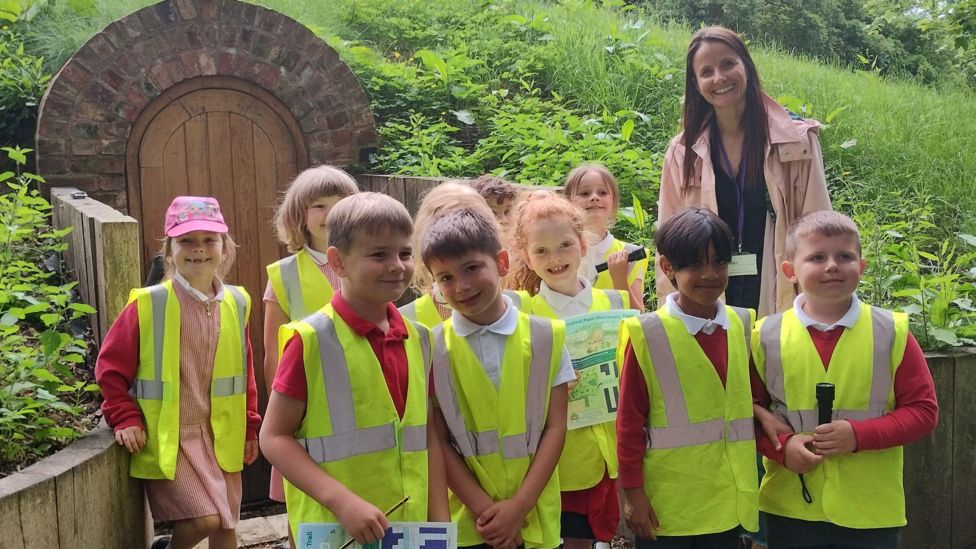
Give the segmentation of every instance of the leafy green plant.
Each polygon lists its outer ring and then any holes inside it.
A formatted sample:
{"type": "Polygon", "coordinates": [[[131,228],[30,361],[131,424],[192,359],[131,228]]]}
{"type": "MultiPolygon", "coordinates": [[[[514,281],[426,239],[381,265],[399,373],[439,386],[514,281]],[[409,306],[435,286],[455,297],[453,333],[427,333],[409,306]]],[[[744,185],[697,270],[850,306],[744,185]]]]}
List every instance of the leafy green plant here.
{"type": "Polygon", "coordinates": [[[651,311],[657,308],[655,272],[655,248],[654,241],[655,225],[639,199],[636,195],[632,195],[632,201],[631,206],[623,207],[618,210],[617,223],[611,230],[617,238],[641,246],[647,250],[649,259],[648,271],[645,277],[644,296],[645,309],[651,311]]]}
{"type": "Polygon", "coordinates": [[[0,30],[0,143],[26,141],[32,137],[36,118],[37,107],[43,95],[46,86],[51,77],[43,68],[43,59],[26,52],[23,42],[17,34],[3,26],[0,30]]]}
{"type": "Polygon", "coordinates": [[[92,419],[83,412],[90,408],[98,389],[85,366],[88,358],[87,344],[83,338],[71,332],[69,323],[96,311],[91,306],[73,301],[72,291],[76,283],[62,283],[57,270],[51,271],[47,265],[58,265],[58,254],[66,248],[64,237],[71,229],[53,230],[48,223],[51,207],[34,185],[42,178],[19,170],[27,161],[28,149],[4,147],[7,157],[18,166],[18,170],[0,173],[0,179],[10,190],[0,196],[0,475],[6,474],[37,458],[42,457],[86,432],[92,419]]]}

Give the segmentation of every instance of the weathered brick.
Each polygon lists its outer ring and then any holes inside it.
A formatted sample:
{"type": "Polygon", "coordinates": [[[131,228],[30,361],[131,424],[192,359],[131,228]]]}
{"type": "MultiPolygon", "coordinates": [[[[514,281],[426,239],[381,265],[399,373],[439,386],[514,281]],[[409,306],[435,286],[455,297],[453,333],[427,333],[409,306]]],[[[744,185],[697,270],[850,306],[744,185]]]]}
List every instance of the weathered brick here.
{"type": "Polygon", "coordinates": [[[60,155],[65,153],[66,149],[66,145],[64,139],[61,139],[54,136],[50,136],[46,137],[37,137],[36,145],[39,157],[42,153],[48,155],[60,155]]]}
{"type": "Polygon", "coordinates": [[[142,89],[146,95],[150,99],[154,99],[160,95],[161,90],[150,78],[146,77],[141,82],[142,89]]]}
{"type": "Polygon", "coordinates": [[[101,147],[100,149],[103,154],[112,155],[125,155],[126,149],[126,141],[123,139],[103,139],[101,143],[101,147]]]}
{"type": "Polygon", "coordinates": [[[111,69],[104,70],[100,76],[101,81],[114,91],[118,92],[121,88],[125,81],[125,79],[117,72],[111,69]]]}
{"type": "Polygon", "coordinates": [[[99,129],[98,125],[91,122],[82,121],[84,122],[78,122],[72,125],[71,134],[74,137],[84,139],[92,139],[99,136],[99,129]]]}
{"type": "Polygon", "coordinates": [[[213,75],[218,74],[212,52],[208,51],[200,51],[198,54],[198,65],[200,68],[200,74],[205,75],[213,75]]]}
{"type": "Polygon", "coordinates": [[[159,90],[165,90],[172,86],[174,82],[173,82],[172,77],[164,64],[158,64],[150,68],[150,79],[159,90]]]}
{"type": "Polygon", "coordinates": [[[331,140],[333,145],[337,147],[345,146],[350,144],[352,140],[352,134],[347,130],[338,130],[330,133],[331,140]]]}
{"type": "Polygon", "coordinates": [[[144,27],[142,22],[138,16],[130,15],[119,20],[117,23],[122,31],[131,38],[138,38],[144,34],[144,27]]]}
{"type": "Polygon", "coordinates": [[[257,27],[262,30],[269,33],[274,33],[280,19],[280,15],[273,11],[262,7],[258,12],[257,27]]]}
{"type": "Polygon", "coordinates": [[[245,4],[241,3],[233,5],[240,7],[239,16],[242,22],[246,25],[251,26],[255,24],[258,10],[258,6],[251,4],[245,4]]]}
{"type": "Polygon", "coordinates": [[[255,31],[252,29],[247,27],[243,27],[239,29],[236,46],[241,49],[250,51],[252,47],[255,36],[255,31]]]}
{"type": "Polygon", "coordinates": [[[180,82],[186,79],[186,78],[181,61],[178,57],[170,59],[163,64],[170,75],[173,82],[174,83],[180,82]]]}
{"type": "Polygon", "coordinates": [[[301,54],[293,49],[283,49],[278,61],[280,65],[285,71],[289,72],[293,71],[296,65],[301,58],[301,54]]]}
{"type": "Polygon", "coordinates": [[[230,75],[233,71],[234,55],[231,53],[226,51],[222,51],[218,54],[217,63],[217,74],[222,75],[230,75]]]}
{"type": "Polygon", "coordinates": [[[189,51],[180,54],[180,60],[185,77],[190,78],[202,75],[201,68],[199,62],[199,56],[197,52],[189,51]]]}
{"type": "Polygon", "coordinates": [[[202,19],[212,20],[217,18],[218,12],[218,2],[215,0],[202,0],[200,3],[200,9],[202,19]]]}
{"type": "Polygon", "coordinates": [[[139,75],[142,69],[140,64],[134,63],[134,55],[130,52],[126,51],[117,56],[114,61],[114,67],[125,79],[130,80],[139,75]]]}
{"type": "Polygon", "coordinates": [[[65,135],[68,127],[65,117],[60,116],[50,113],[45,110],[39,119],[38,124],[38,135],[52,136],[56,135],[61,136],[65,135]]]}
{"type": "Polygon", "coordinates": [[[108,105],[115,99],[115,93],[99,82],[95,81],[90,84],[85,93],[84,99],[92,102],[96,104],[108,105]]]}
{"type": "Polygon", "coordinates": [[[100,149],[100,141],[93,139],[73,139],[71,142],[71,153],[75,155],[88,156],[94,155],[98,153],[100,149]]]}
{"type": "Polygon", "coordinates": [[[224,20],[218,28],[218,39],[217,43],[222,47],[227,48],[236,48],[239,43],[239,39],[240,29],[233,25],[228,24],[224,20]]]}
{"type": "Polygon", "coordinates": [[[116,47],[103,35],[100,33],[92,37],[86,45],[86,47],[90,47],[94,54],[106,61],[110,60],[114,55],[116,51],[116,47]]]}
{"type": "Polygon", "coordinates": [[[308,133],[312,132],[314,130],[319,129],[324,127],[324,122],[319,114],[312,112],[307,114],[299,120],[299,124],[303,132],[308,133]]]}
{"type": "Polygon", "coordinates": [[[83,89],[90,81],[92,77],[91,73],[84,69],[83,67],[76,63],[67,63],[59,74],[58,79],[63,78],[75,85],[77,89],[83,89]]]}
{"type": "Polygon", "coordinates": [[[178,17],[173,5],[172,0],[169,1],[161,2],[153,6],[153,10],[162,24],[167,26],[176,23],[178,17]]]}
{"type": "Polygon", "coordinates": [[[124,173],[124,158],[119,156],[92,155],[94,156],[77,156],[69,158],[69,168],[72,173],[101,174],[120,174],[124,173]]]}
{"type": "Polygon", "coordinates": [[[255,74],[256,82],[260,85],[269,90],[274,90],[277,86],[279,78],[278,71],[275,66],[263,64],[257,66],[257,73],[255,74]]]}
{"type": "Polygon", "coordinates": [[[271,52],[271,46],[270,41],[267,37],[259,35],[255,40],[251,48],[249,49],[254,56],[263,59],[268,59],[271,52]]]}
{"type": "Polygon", "coordinates": [[[344,126],[348,123],[348,115],[343,111],[339,111],[327,115],[326,119],[326,123],[329,128],[334,130],[340,128],[344,126]]]}
{"type": "Polygon", "coordinates": [[[48,174],[60,174],[67,173],[67,169],[68,163],[66,159],[58,154],[50,154],[51,151],[43,151],[40,146],[40,141],[38,144],[37,168],[40,173],[45,176],[48,174]]]}
{"type": "Polygon", "coordinates": [[[181,18],[185,20],[191,20],[197,17],[195,2],[192,0],[176,0],[176,10],[181,18]]]}
{"type": "Polygon", "coordinates": [[[189,27],[183,31],[184,33],[184,42],[187,48],[195,50],[199,49],[203,46],[203,42],[200,36],[199,28],[195,27],[189,27]]]}
{"type": "Polygon", "coordinates": [[[123,94],[123,96],[127,104],[138,107],[142,107],[148,104],[149,100],[140,82],[132,82],[127,88],[123,94]]]}
{"type": "MultiPolygon", "coordinates": [[[[111,175],[98,178],[98,186],[101,191],[124,191],[126,186],[125,183],[125,178],[117,175],[111,175]]],[[[124,192],[122,197],[124,201],[124,192]]]]}

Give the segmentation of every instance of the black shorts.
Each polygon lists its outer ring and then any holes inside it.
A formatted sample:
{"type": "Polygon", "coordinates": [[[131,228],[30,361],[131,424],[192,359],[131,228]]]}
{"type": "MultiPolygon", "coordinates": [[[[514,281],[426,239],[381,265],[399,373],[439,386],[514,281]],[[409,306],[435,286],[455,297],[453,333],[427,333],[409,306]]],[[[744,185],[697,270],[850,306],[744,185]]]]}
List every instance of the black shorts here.
{"type": "Polygon", "coordinates": [[[882,549],[898,549],[901,527],[887,528],[861,529],[847,528],[826,522],[801,520],[776,515],[768,514],[766,538],[769,549],[817,549],[821,548],[882,549]]]}
{"type": "Polygon", "coordinates": [[[658,536],[657,540],[653,540],[637,537],[635,545],[636,549],[738,549],[743,530],[737,527],[731,530],[719,533],[688,536],[658,536]]]}

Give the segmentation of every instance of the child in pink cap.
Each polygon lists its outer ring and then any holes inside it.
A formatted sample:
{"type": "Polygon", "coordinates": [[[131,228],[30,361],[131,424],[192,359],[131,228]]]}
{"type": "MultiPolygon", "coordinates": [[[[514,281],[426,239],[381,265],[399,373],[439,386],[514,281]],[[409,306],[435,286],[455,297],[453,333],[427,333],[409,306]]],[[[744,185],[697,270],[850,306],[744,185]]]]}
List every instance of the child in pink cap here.
{"type": "Polygon", "coordinates": [[[184,196],[175,198],[165,214],[163,250],[166,274],[161,284],[132,290],[128,304],[107,333],[96,363],[96,377],[104,398],[102,409],[107,423],[115,429],[116,441],[131,453],[130,476],[143,479],[154,520],[173,521],[173,538],[159,538],[151,549],[192,547],[207,538],[211,548],[236,548],[241,495],[241,469],[258,458],[257,434],[260,422],[247,323],[252,303],[244,288],[222,283],[233,262],[236,249],[215,198],[184,196]]]}

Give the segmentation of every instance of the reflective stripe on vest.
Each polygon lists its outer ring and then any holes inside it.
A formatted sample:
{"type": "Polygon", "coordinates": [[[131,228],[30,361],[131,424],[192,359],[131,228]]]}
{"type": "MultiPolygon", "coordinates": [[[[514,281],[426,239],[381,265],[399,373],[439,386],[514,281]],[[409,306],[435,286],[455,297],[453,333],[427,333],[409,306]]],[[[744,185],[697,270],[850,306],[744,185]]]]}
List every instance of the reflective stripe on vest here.
{"type": "MultiPolygon", "coordinates": [[[[351,386],[345,353],[337,336],[333,320],[327,314],[315,314],[304,319],[314,330],[317,338],[325,392],[331,420],[331,435],[297,440],[317,464],[339,461],[354,456],[376,452],[397,447],[396,425],[392,423],[366,428],[357,428],[351,386]]],[[[427,446],[427,425],[402,426],[401,448],[405,451],[424,451],[427,446]]],[[[414,323],[420,338],[425,370],[424,380],[429,378],[430,344],[427,329],[414,323]]]]}
{"type": "Polygon", "coordinates": [[[619,291],[611,290],[604,290],[605,293],[609,300],[611,305],[611,309],[615,310],[624,309],[624,304],[623,299],[619,291]]]}
{"type": "Polygon", "coordinates": [[[306,313],[304,301],[301,289],[301,282],[299,271],[298,254],[287,257],[280,261],[280,269],[282,281],[287,297],[290,316],[293,319],[302,318],[306,313]]]}
{"type": "MultiPolygon", "coordinates": [[[[137,399],[150,400],[162,400],[163,394],[162,370],[163,366],[163,345],[166,327],[165,316],[169,291],[165,285],[157,285],[148,289],[151,300],[153,324],[154,378],[150,380],[142,379],[135,379],[130,393],[137,399]]],[[[211,396],[216,397],[228,396],[246,393],[247,350],[246,322],[240,322],[241,355],[243,359],[241,373],[234,376],[213,379],[211,396]]],[[[225,285],[224,290],[230,292],[234,299],[238,314],[238,319],[246,319],[247,302],[240,290],[233,286],[225,285]]]]}
{"type": "MultiPolygon", "coordinates": [[[[648,449],[678,448],[709,443],[721,440],[736,441],[750,440],[754,438],[754,426],[752,417],[732,420],[726,423],[722,418],[692,424],[690,420],[670,342],[658,313],[651,313],[640,316],[640,322],[651,357],[654,371],[660,383],[668,427],[648,427],[648,449]]],[[[749,329],[751,318],[747,309],[732,307],[743,324],[747,349],[749,349],[749,329]]]]}
{"type": "MultiPolygon", "coordinates": [[[[525,412],[526,432],[504,437],[501,441],[501,453],[507,459],[523,458],[536,453],[545,423],[549,376],[549,365],[552,353],[552,323],[542,318],[530,317],[529,324],[530,337],[534,343],[531,360],[525,412]]],[[[493,430],[475,433],[467,431],[458,401],[446,343],[443,324],[434,328],[435,352],[433,359],[434,376],[438,391],[438,401],[454,445],[463,458],[494,454],[499,451],[498,430],[493,430]]]]}
{"type": "MultiPolygon", "coordinates": [[[[865,420],[880,417],[887,413],[888,401],[893,385],[893,380],[890,362],[895,333],[894,318],[890,311],[870,306],[872,325],[873,344],[872,357],[872,380],[868,410],[834,409],[832,419],[865,420]]],[[[783,320],[782,314],[777,314],[769,317],[764,321],[760,330],[760,341],[766,356],[765,365],[766,384],[771,398],[775,405],[775,413],[789,423],[797,433],[804,432],[812,432],[819,424],[818,409],[790,410],[785,406],[786,399],[780,334],[783,320]]]]}
{"type": "Polygon", "coordinates": [[[520,310],[522,309],[522,298],[520,294],[516,291],[508,289],[503,290],[503,294],[508,296],[512,301],[513,305],[520,310]]]}

